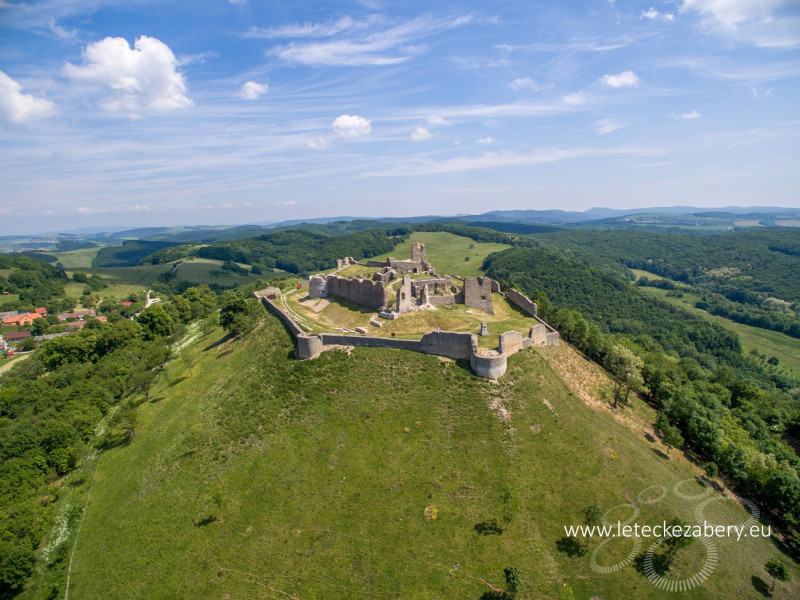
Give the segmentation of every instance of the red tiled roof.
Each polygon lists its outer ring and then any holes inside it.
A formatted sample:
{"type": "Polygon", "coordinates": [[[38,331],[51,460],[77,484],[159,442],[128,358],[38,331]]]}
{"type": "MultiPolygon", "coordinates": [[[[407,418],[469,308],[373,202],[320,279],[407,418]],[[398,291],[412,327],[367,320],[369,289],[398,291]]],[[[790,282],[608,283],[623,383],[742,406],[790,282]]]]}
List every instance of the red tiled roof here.
{"type": "Polygon", "coordinates": [[[27,338],[31,335],[30,331],[25,331],[23,332],[16,332],[10,333],[6,335],[7,340],[15,340],[27,338]]]}
{"type": "Polygon", "coordinates": [[[42,308],[44,307],[40,308],[36,308],[35,307],[34,312],[43,315],[41,316],[45,316],[48,314],[46,308],[42,308]]]}
{"type": "Polygon", "coordinates": [[[21,325],[30,324],[33,320],[38,319],[42,317],[42,315],[38,313],[30,313],[28,314],[24,314],[8,317],[3,318],[3,324],[10,324],[21,325]]]}

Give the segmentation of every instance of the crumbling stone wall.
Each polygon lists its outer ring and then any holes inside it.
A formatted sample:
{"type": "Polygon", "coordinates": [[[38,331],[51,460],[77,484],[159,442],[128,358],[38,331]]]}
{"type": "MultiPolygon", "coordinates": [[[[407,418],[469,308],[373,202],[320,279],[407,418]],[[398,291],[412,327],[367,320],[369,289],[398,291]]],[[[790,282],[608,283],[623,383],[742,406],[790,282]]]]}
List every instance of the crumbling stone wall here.
{"type": "Polygon", "coordinates": [[[486,277],[464,277],[463,302],[466,306],[478,308],[490,314],[494,314],[491,296],[491,279],[486,277]]]}
{"type": "Polygon", "coordinates": [[[328,286],[327,277],[321,274],[320,274],[309,277],[309,298],[313,299],[316,298],[324,298],[328,296],[328,286]]]}
{"type": "Polygon", "coordinates": [[[428,286],[428,290],[431,294],[443,292],[447,291],[448,283],[447,279],[441,278],[426,278],[424,279],[415,279],[411,281],[412,291],[412,295],[416,297],[420,296],[421,289],[426,285],[428,286]]]}
{"type": "Polygon", "coordinates": [[[356,278],[350,279],[333,276],[327,277],[327,287],[328,295],[333,295],[353,302],[366,307],[380,310],[385,308],[387,303],[387,296],[383,282],[356,278]]]}
{"type": "Polygon", "coordinates": [[[378,281],[387,282],[391,281],[397,277],[397,271],[389,267],[382,267],[381,270],[374,273],[372,278],[374,281],[378,281]]]}
{"type": "Polygon", "coordinates": [[[531,316],[536,317],[537,315],[537,305],[526,296],[512,287],[507,293],[506,298],[531,316]]]}
{"type": "Polygon", "coordinates": [[[508,355],[512,355],[523,349],[523,339],[521,334],[516,331],[508,331],[501,334],[499,340],[499,352],[508,355]]]}
{"type": "Polygon", "coordinates": [[[411,292],[411,280],[409,274],[403,274],[402,284],[400,286],[397,291],[396,308],[396,313],[404,313],[410,311],[414,305],[411,292]]]}

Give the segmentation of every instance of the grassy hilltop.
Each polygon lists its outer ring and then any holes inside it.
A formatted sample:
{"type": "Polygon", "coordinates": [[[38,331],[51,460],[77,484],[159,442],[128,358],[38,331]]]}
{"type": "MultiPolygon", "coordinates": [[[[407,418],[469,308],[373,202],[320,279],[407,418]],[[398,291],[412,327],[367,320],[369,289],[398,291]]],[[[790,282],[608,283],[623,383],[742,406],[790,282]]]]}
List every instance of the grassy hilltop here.
{"type": "MultiPolygon", "coordinates": [[[[719,562],[707,582],[685,594],[661,592],[630,564],[612,574],[598,574],[589,561],[600,540],[592,540],[585,555],[572,558],[557,549],[565,525],[581,524],[585,507],[595,502],[613,523],[631,517],[631,501],[640,505],[639,524],[656,524],[677,514],[690,523],[699,502],[676,497],[672,487],[699,472],[674,449],[668,459],[651,434],[652,411],[637,401],[617,414],[609,409],[611,385],[603,373],[566,346],[523,352],[510,358],[508,374],[498,383],[478,378],[461,364],[415,353],[378,349],[327,352],[314,361],[293,361],[291,340],[277,319],[266,315],[262,327],[235,342],[217,332],[204,339],[193,333],[183,357],[170,362],[147,403],[140,407],[135,440],[99,455],[93,466],[70,476],[65,503],[74,523],[88,493],[88,502],[72,561],[69,598],[489,598],[490,590],[504,586],[503,568],[517,567],[525,586],[518,598],[646,598],[761,598],[757,584],[770,581],[762,566],[779,551],[766,539],[715,539],[719,562]]],[[[704,547],[697,543],[679,553],[670,574],[691,578],[707,561],[704,547]]],[[[742,523],[749,515],[733,502],[715,501],[706,507],[704,517],[722,524],[742,523]]],[[[632,540],[608,543],[595,555],[595,565],[610,566],[627,557],[632,540]]],[[[46,596],[48,578],[62,578],[68,563],[66,556],[54,569],[42,572],[23,598],[46,596]]],[[[774,598],[798,597],[795,570],[793,583],[778,585],[774,598]]],[[[690,480],[678,489],[685,496],[704,492],[690,480]]],[[[643,553],[653,540],[643,540],[643,553]]]]}

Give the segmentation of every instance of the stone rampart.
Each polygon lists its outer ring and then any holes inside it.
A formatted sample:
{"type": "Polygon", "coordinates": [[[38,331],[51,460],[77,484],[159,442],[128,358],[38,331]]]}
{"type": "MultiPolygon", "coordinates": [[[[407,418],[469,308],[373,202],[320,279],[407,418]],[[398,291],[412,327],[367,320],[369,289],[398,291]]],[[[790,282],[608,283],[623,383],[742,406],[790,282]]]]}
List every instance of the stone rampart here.
{"type": "Polygon", "coordinates": [[[511,288],[507,293],[506,298],[520,308],[525,312],[533,317],[537,317],[537,305],[526,296],[515,289],[511,288]]]}
{"type": "Polygon", "coordinates": [[[255,293],[256,298],[262,301],[262,302],[269,311],[283,321],[292,334],[296,337],[301,335],[305,335],[305,333],[295,322],[291,317],[277,306],[277,304],[264,295],[259,295],[259,291],[255,293]]]}
{"type": "MultiPolygon", "coordinates": [[[[296,341],[296,355],[298,359],[314,358],[328,346],[351,346],[408,350],[460,360],[468,360],[472,369],[478,376],[490,379],[497,379],[503,376],[507,369],[507,358],[523,349],[536,345],[558,345],[559,333],[536,317],[540,322],[532,327],[528,338],[515,331],[508,331],[500,335],[498,351],[482,351],[478,348],[477,335],[468,333],[435,331],[424,334],[420,340],[409,340],[375,336],[324,333],[314,335],[305,333],[290,316],[275,302],[266,296],[266,290],[253,293],[265,305],[266,309],[283,321],[296,341]]],[[[327,280],[354,281],[359,282],[363,280],[348,280],[330,276],[327,280]]],[[[487,288],[491,280],[485,278],[487,288]]],[[[410,287],[406,276],[406,286],[410,287]]],[[[364,279],[365,283],[374,283],[364,279]]],[[[430,296],[431,300],[438,296],[430,296]]]]}

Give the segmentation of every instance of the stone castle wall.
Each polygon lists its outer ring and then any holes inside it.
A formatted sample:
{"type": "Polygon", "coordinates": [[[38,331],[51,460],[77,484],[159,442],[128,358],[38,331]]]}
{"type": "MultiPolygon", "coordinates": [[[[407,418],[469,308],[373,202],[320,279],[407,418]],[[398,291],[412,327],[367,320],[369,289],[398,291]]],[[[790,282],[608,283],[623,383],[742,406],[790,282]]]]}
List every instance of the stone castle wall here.
{"type": "MultiPolygon", "coordinates": [[[[477,335],[469,333],[435,331],[427,333],[419,340],[408,340],[375,336],[322,333],[314,335],[305,333],[289,315],[280,308],[277,302],[268,298],[266,289],[253,294],[261,300],[267,309],[284,323],[296,341],[295,355],[299,359],[309,359],[317,356],[328,347],[338,345],[409,350],[461,360],[468,360],[472,369],[478,376],[490,379],[498,379],[506,373],[508,357],[524,349],[535,346],[558,345],[560,336],[557,331],[536,317],[539,323],[531,327],[529,334],[526,338],[516,331],[505,332],[500,335],[498,351],[481,351],[478,346],[477,335]]],[[[351,280],[330,276],[324,279],[328,284],[327,291],[333,295],[350,294],[360,299],[352,301],[366,305],[364,300],[377,302],[378,295],[373,289],[380,288],[385,303],[385,293],[382,282],[374,282],[367,280],[351,280]],[[342,285],[337,282],[356,282],[342,285]],[[331,290],[331,282],[336,291],[331,290]]],[[[470,289],[472,294],[491,290],[492,280],[485,278],[465,278],[465,290],[470,289]],[[467,284],[468,279],[475,279],[478,285],[467,284]]],[[[404,284],[410,301],[410,279],[406,274],[404,284]]],[[[434,299],[448,297],[431,295],[428,300],[435,304],[434,299]]],[[[446,303],[453,303],[454,295],[446,303]]]]}
{"type": "Polygon", "coordinates": [[[366,307],[381,310],[385,308],[387,303],[387,296],[383,281],[374,281],[366,279],[350,279],[333,276],[327,277],[327,289],[328,295],[333,295],[353,302],[366,307]]]}
{"type": "Polygon", "coordinates": [[[466,306],[478,308],[490,314],[494,314],[491,296],[492,279],[485,277],[464,277],[463,302],[466,306]]]}
{"type": "Polygon", "coordinates": [[[537,305],[533,302],[525,295],[512,288],[507,292],[506,298],[531,316],[536,317],[537,315],[537,305]]]}

